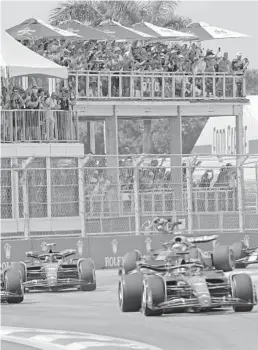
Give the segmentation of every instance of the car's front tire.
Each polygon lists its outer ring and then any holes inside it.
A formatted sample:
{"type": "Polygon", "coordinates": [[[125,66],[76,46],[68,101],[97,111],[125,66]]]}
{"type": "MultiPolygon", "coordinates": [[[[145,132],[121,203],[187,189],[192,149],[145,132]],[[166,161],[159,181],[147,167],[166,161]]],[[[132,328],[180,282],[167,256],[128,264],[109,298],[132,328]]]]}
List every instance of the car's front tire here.
{"type": "Polygon", "coordinates": [[[152,275],[154,276],[146,276],[144,280],[142,294],[142,307],[141,305],[142,313],[146,316],[160,316],[163,314],[163,310],[157,309],[159,310],[154,310],[149,306],[150,302],[152,306],[156,306],[161,303],[164,302],[165,298],[165,288],[163,280],[158,276],[152,275]]]}
{"type": "Polygon", "coordinates": [[[251,278],[248,274],[244,273],[240,274],[237,274],[232,276],[232,295],[234,298],[238,298],[246,302],[249,302],[253,304],[241,304],[233,306],[234,311],[237,312],[249,312],[253,309],[253,305],[256,301],[254,299],[254,293],[253,284],[251,278]]]}
{"type": "Polygon", "coordinates": [[[21,303],[23,301],[24,297],[23,287],[22,282],[21,275],[19,271],[15,269],[11,269],[4,272],[4,285],[6,292],[12,294],[7,296],[7,302],[11,304],[17,303],[21,303]]]}
{"type": "Polygon", "coordinates": [[[213,261],[214,267],[218,270],[223,270],[224,272],[228,272],[234,270],[235,266],[235,259],[234,254],[230,246],[224,245],[219,245],[214,248],[214,250],[212,255],[213,257],[213,261]]]}
{"type": "Polygon", "coordinates": [[[84,291],[92,291],[96,290],[96,280],[95,267],[94,263],[92,259],[84,259],[78,262],[78,273],[79,277],[82,281],[80,290],[84,291]]]}
{"type": "Polygon", "coordinates": [[[126,253],[124,257],[123,266],[122,271],[123,269],[123,273],[127,274],[131,272],[136,269],[137,265],[137,261],[138,261],[141,259],[140,252],[136,250],[134,250],[134,251],[126,253]]]}
{"type": "Polygon", "coordinates": [[[118,296],[119,306],[122,312],[137,312],[140,310],[141,306],[141,302],[142,284],[143,278],[141,273],[139,272],[138,272],[130,274],[124,275],[121,276],[118,287],[118,296]]]}

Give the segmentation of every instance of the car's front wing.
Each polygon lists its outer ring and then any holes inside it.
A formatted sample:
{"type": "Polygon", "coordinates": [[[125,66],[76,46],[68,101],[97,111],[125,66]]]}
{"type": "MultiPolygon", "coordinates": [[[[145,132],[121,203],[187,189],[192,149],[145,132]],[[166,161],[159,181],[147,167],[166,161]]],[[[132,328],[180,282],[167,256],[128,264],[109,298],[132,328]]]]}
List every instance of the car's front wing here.
{"type": "Polygon", "coordinates": [[[41,289],[58,288],[62,289],[63,288],[72,288],[86,283],[83,280],[74,278],[68,278],[64,279],[60,279],[50,280],[45,279],[31,280],[24,282],[23,284],[26,289],[31,289],[29,288],[35,289],[39,288],[41,289]]]}
{"type": "Polygon", "coordinates": [[[1,301],[6,301],[7,298],[12,297],[19,297],[23,295],[18,293],[13,293],[5,291],[6,290],[1,290],[0,293],[0,297],[1,301]]]}
{"type": "Polygon", "coordinates": [[[206,305],[200,302],[201,301],[197,298],[177,298],[169,299],[157,305],[147,305],[153,310],[169,310],[178,309],[201,308],[206,309],[220,307],[228,307],[238,305],[254,305],[253,303],[247,302],[238,298],[230,297],[221,297],[223,298],[215,297],[211,297],[210,302],[206,305]]]}
{"type": "Polygon", "coordinates": [[[258,262],[258,254],[252,254],[250,255],[245,257],[237,260],[236,261],[235,263],[236,267],[249,266],[247,265],[257,264],[258,262]]]}

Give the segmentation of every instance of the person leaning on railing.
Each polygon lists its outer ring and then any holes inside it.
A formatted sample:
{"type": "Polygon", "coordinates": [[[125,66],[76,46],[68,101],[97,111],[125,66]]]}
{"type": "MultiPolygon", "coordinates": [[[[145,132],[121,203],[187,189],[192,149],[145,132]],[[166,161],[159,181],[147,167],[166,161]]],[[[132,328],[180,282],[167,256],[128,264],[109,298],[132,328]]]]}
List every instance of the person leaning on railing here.
{"type": "Polygon", "coordinates": [[[51,96],[47,97],[45,101],[46,116],[46,120],[47,134],[50,140],[55,140],[56,132],[57,134],[56,125],[56,116],[54,111],[56,110],[60,110],[61,106],[58,103],[57,97],[56,93],[52,93],[51,96]]]}
{"type": "MultiPolygon", "coordinates": [[[[242,53],[238,52],[235,59],[232,60],[232,70],[234,73],[243,74],[244,74],[247,68],[248,68],[249,62],[247,58],[242,59],[242,53]]],[[[243,79],[241,75],[240,77],[236,78],[237,92],[237,97],[239,97],[243,96],[243,79]]]]}

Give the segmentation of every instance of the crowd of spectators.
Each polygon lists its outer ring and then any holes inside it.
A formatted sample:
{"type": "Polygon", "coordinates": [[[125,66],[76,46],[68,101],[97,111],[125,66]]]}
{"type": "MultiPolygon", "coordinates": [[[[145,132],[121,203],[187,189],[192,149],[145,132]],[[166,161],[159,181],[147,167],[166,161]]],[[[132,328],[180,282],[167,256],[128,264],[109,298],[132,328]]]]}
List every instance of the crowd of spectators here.
{"type": "MultiPolygon", "coordinates": [[[[162,72],[188,74],[192,73],[198,76],[203,73],[244,73],[249,63],[247,58],[243,58],[242,53],[237,53],[236,58],[230,61],[227,52],[222,53],[220,49],[215,53],[211,50],[204,50],[199,43],[188,43],[183,45],[167,43],[130,42],[101,42],[91,41],[79,42],[73,41],[69,42],[53,40],[51,41],[39,40],[35,42],[29,41],[22,42],[27,47],[60,65],[66,66],[69,70],[78,72],[87,71],[104,73],[109,71],[120,72],[134,71],[139,72],[151,72],[155,73],[162,72]]],[[[25,90],[18,86],[2,87],[1,105],[2,109],[54,109],[67,110],[72,109],[76,98],[91,97],[106,97],[109,93],[109,86],[107,76],[103,75],[99,83],[95,75],[90,75],[89,86],[89,91],[87,91],[86,76],[79,76],[76,93],[76,83],[75,76],[70,75],[68,90],[64,89],[58,93],[49,94],[46,88],[38,87],[31,84],[29,89],[25,90]]],[[[122,96],[129,96],[131,87],[133,87],[135,97],[139,97],[142,89],[145,97],[151,96],[153,88],[155,97],[161,97],[162,78],[156,77],[154,88],[147,77],[143,79],[143,87],[141,87],[141,78],[134,78],[133,86],[129,77],[122,77],[122,88],[119,89],[120,79],[113,77],[111,83],[111,96],[120,96],[118,91],[122,91],[122,96]]],[[[194,87],[196,96],[204,96],[205,92],[209,95],[213,95],[213,79],[206,79],[205,87],[201,78],[196,78],[194,82],[192,78],[186,78],[184,86],[185,91],[182,91],[182,79],[177,78],[175,82],[175,96],[182,96],[182,92],[187,97],[191,96],[194,87]]],[[[172,97],[172,89],[171,78],[166,78],[164,82],[164,89],[165,97],[172,97]]],[[[223,79],[216,78],[216,95],[220,96],[223,89],[223,79]]],[[[238,96],[242,94],[241,88],[242,84],[241,77],[236,81],[238,96]]],[[[227,87],[229,97],[232,92],[232,83],[228,82],[227,87]]]]}
{"type": "Polygon", "coordinates": [[[23,109],[46,110],[72,110],[75,103],[75,99],[71,99],[68,89],[63,88],[59,94],[54,92],[51,94],[43,88],[39,88],[35,85],[25,90],[20,86],[16,85],[14,86],[10,85],[7,87],[2,85],[1,106],[3,110],[19,110],[23,109]]]}
{"type": "Polygon", "coordinates": [[[39,41],[35,44],[28,41],[23,43],[36,52],[60,65],[65,66],[71,70],[82,71],[101,71],[105,70],[116,71],[145,70],[158,71],[195,73],[195,74],[207,72],[222,72],[226,73],[235,72],[244,72],[248,65],[248,59],[242,57],[241,53],[237,54],[236,58],[230,61],[227,52],[223,54],[219,48],[216,54],[211,50],[204,50],[199,43],[173,44],[160,42],[156,43],[140,42],[108,42],[85,41],[84,43],[73,41],[69,43],[64,42],[60,44],[57,40],[47,41],[39,41]]]}
{"type": "Polygon", "coordinates": [[[73,124],[75,116],[70,117],[66,112],[72,110],[77,100],[71,99],[68,89],[63,88],[59,95],[54,92],[50,94],[43,88],[39,88],[35,85],[26,90],[17,85],[13,86],[9,85],[8,87],[2,85],[1,107],[6,112],[1,120],[1,138],[6,141],[12,141],[53,140],[73,140],[77,139],[76,128],[73,124]],[[16,110],[15,113],[10,112],[16,110]]]}
{"type": "MultiPolygon", "coordinates": [[[[135,181],[138,181],[139,194],[142,194],[142,206],[152,202],[156,204],[163,202],[166,208],[173,208],[177,199],[172,195],[177,187],[181,186],[175,182],[175,173],[164,166],[160,166],[158,159],[151,160],[147,166],[138,168],[137,177],[133,166],[130,160],[120,160],[119,179],[119,190],[114,182],[113,175],[106,167],[107,165],[104,158],[92,157],[90,161],[86,164],[85,177],[84,181],[86,185],[85,190],[85,195],[98,202],[110,200],[111,203],[117,196],[114,196],[114,190],[122,194],[124,199],[129,198],[134,192],[135,181]]],[[[193,211],[229,211],[236,210],[237,204],[237,191],[236,169],[232,164],[228,163],[217,170],[207,169],[201,174],[202,170],[197,168],[192,170],[192,187],[193,211]]],[[[183,162],[182,171],[184,194],[187,190],[185,166],[183,162]]]]}
{"type": "MultiPolygon", "coordinates": [[[[104,74],[106,72],[127,72],[131,71],[148,73],[152,72],[157,75],[161,72],[199,75],[203,73],[211,75],[215,73],[244,73],[249,64],[248,59],[239,52],[233,60],[229,59],[227,52],[222,53],[220,47],[215,54],[212,50],[204,50],[199,43],[174,44],[163,42],[154,43],[144,42],[102,42],[90,41],[80,42],[74,41],[67,43],[65,41],[60,43],[56,40],[46,41],[40,41],[32,44],[29,40],[23,43],[29,48],[60,65],[65,66],[71,71],[80,72],[86,71],[103,73],[100,82],[91,74],[87,92],[86,76],[79,76],[77,91],[79,97],[100,97],[106,97],[109,93],[108,81],[104,74]]],[[[113,77],[111,83],[111,96],[116,97],[120,96],[118,91],[122,91],[122,97],[128,97],[132,85],[134,97],[140,97],[142,88],[146,97],[151,97],[152,83],[145,77],[141,88],[141,78],[133,78],[133,84],[128,77],[122,77],[121,82],[122,86],[119,90],[120,80],[113,77]]],[[[194,88],[196,97],[204,96],[205,92],[209,96],[213,94],[213,79],[206,79],[205,87],[201,78],[194,80],[189,78],[185,80],[184,91],[182,87],[182,79],[177,78],[175,82],[175,95],[191,97],[194,88]]],[[[160,97],[162,88],[162,80],[156,77],[154,87],[154,97],[160,97]]],[[[216,95],[220,98],[223,88],[223,79],[216,78],[216,95]]],[[[172,97],[172,90],[170,92],[171,80],[166,79],[164,89],[166,97],[172,97]]],[[[227,82],[226,91],[227,97],[231,96],[233,91],[232,82],[227,82]]],[[[70,90],[76,90],[75,76],[71,77],[69,83],[70,90]]],[[[237,86],[237,95],[242,97],[241,82],[239,78],[236,82],[237,86]]]]}

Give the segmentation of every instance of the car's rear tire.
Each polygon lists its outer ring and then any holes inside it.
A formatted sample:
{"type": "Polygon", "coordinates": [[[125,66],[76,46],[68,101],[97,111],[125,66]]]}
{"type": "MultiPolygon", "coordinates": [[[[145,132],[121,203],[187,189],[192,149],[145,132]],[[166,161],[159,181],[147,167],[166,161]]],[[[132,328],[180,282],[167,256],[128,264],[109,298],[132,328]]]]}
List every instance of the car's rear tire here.
{"type": "Polygon", "coordinates": [[[26,268],[24,263],[20,262],[12,262],[11,264],[11,268],[18,270],[20,272],[22,280],[22,282],[25,282],[26,280],[26,268]]]}
{"type": "Polygon", "coordinates": [[[243,304],[233,306],[234,311],[237,312],[250,312],[253,308],[253,304],[255,303],[254,296],[254,291],[252,282],[251,278],[248,274],[245,273],[241,274],[237,274],[233,276],[232,277],[232,295],[233,297],[242,299],[244,301],[253,303],[248,305],[243,304]]]}
{"type": "Polygon", "coordinates": [[[142,284],[143,278],[141,272],[137,272],[135,273],[124,275],[122,275],[118,286],[118,294],[119,306],[122,312],[137,312],[140,310],[141,306],[142,284]]]}
{"type": "Polygon", "coordinates": [[[89,258],[90,259],[84,259],[78,262],[78,273],[79,277],[82,281],[81,288],[79,288],[83,291],[92,291],[96,290],[96,281],[95,266],[93,260],[89,258]]]}
{"type": "Polygon", "coordinates": [[[7,302],[11,304],[17,303],[21,303],[23,301],[24,297],[23,287],[22,282],[21,275],[19,271],[15,269],[11,269],[4,272],[4,286],[7,293],[11,293],[16,295],[11,295],[6,297],[7,302]]]}
{"type": "Polygon", "coordinates": [[[231,248],[234,254],[235,260],[236,260],[240,259],[244,257],[243,250],[245,247],[244,243],[242,242],[236,242],[231,245],[231,248]]]}
{"type": "Polygon", "coordinates": [[[222,270],[226,272],[232,271],[235,267],[235,260],[233,252],[230,247],[230,246],[223,245],[219,245],[214,248],[214,250],[212,255],[213,257],[213,261],[214,267],[218,270],[222,270]]]}
{"type": "Polygon", "coordinates": [[[141,259],[140,252],[136,250],[135,251],[126,253],[124,257],[123,268],[123,272],[126,274],[136,269],[137,265],[137,261],[138,261],[141,259]]]}
{"type": "Polygon", "coordinates": [[[165,288],[163,280],[158,276],[152,275],[154,276],[146,276],[144,280],[142,294],[142,313],[146,316],[160,316],[163,314],[163,310],[154,310],[148,306],[148,302],[149,298],[152,299],[151,303],[154,307],[158,305],[160,303],[164,302],[165,298],[165,288]]]}

